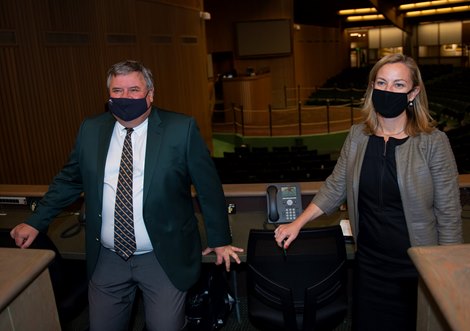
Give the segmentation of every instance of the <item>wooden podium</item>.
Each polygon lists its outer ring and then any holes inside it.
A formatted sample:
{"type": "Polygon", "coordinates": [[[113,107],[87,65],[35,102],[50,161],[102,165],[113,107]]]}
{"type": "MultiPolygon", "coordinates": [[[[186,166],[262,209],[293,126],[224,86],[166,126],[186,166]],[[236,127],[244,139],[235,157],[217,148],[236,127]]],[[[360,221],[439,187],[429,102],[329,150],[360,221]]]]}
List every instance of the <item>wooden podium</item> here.
{"type": "Polygon", "coordinates": [[[5,331],[23,331],[36,330],[53,331],[61,329],[52,286],[48,270],[48,266],[54,257],[55,253],[47,250],[4,248],[0,248],[0,330],[5,331]]]}
{"type": "Polygon", "coordinates": [[[409,249],[409,255],[417,268],[420,276],[418,292],[418,304],[417,331],[442,331],[446,330],[461,331],[469,330],[470,324],[470,244],[462,244],[462,245],[414,247],[409,249]]]}
{"type": "Polygon", "coordinates": [[[269,105],[272,104],[272,90],[271,75],[268,73],[251,76],[242,76],[234,78],[228,78],[223,80],[223,85],[224,105],[225,109],[231,109],[233,103],[236,107],[243,106],[244,111],[244,120],[245,124],[256,124],[256,117],[252,111],[265,111],[265,115],[268,114],[269,105]]]}

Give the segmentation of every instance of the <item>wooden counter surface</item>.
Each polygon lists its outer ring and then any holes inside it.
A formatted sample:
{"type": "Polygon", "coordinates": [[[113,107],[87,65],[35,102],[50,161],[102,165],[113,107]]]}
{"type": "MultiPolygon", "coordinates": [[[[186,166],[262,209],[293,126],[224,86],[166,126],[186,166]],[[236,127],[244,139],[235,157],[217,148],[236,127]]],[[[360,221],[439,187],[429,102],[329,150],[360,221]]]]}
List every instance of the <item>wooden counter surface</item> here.
{"type": "Polygon", "coordinates": [[[60,331],[61,329],[54,294],[48,269],[48,265],[53,259],[55,255],[54,251],[32,249],[0,248],[0,330],[11,330],[22,331],[37,330],[60,331]]]}
{"type": "MultiPolygon", "coordinates": [[[[48,185],[22,185],[0,184],[0,196],[9,197],[41,197],[48,191],[48,185]]],[[[266,193],[266,188],[269,183],[251,183],[249,184],[224,184],[223,187],[226,197],[255,196],[264,196],[266,193]]],[[[300,182],[302,193],[307,195],[316,193],[324,182],[300,182]]],[[[459,177],[459,185],[461,188],[466,187],[470,187],[470,174],[461,174],[459,177]]],[[[192,194],[195,195],[194,189],[192,194]]]]}
{"type": "Polygon", "coordinates": [[[409,249],[409,255],[420,273],[420,287],[418,297],[418,326],[417,330],[446,330],[450,329],[456,331],[464,331],[469,330],[470,322],[470,244],[464,244],[460,245],[415,247],[409,249]],[[434,311],[437,304],[438,311],[434,311]],[[443,317],[446,321],[441,321],[443,317]]]}
{"type": "Polygon", "coordinates": [[[0,263],[1,267],[0,276],[0,311],[2,310],[25,288],[42,272],[45,270],[54,257],[55,253],[53,251],[28,249],[0,248],[0,263]]]}

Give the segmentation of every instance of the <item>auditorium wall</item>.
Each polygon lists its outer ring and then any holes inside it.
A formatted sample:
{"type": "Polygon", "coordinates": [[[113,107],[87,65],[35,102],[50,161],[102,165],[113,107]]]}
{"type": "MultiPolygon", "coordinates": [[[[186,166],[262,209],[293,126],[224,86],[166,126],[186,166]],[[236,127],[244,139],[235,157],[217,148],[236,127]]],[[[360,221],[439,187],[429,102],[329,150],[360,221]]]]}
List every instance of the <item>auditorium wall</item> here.
{"type": "MultiPolygon", "coordinates": [[[[217,52],[234,52],[233,22],[240,21],[275,19],[292,19],[293,0],[99,0],[18,0],[0,2],[0,106],[2,113],[0,124],[0,184],[47,184],[67,160],[82,119],[104,112],[107,96],[105,73],[110,65],[125,59],[139,59],[153,70],[156,86],[155,105],[194,116],[209,147],[212,148],[211,114],[213,107],[211,82],[210,54],[217,52]],[[210,21],[200,16],[203,11],[210,13],[210,21]]],[[[286,56],[255,58],[233,58],[234,67],[241,72],[250,67],[267,68],[271,71],[275,106],[282,106],[283,101],[279,94],[285,87],[316,86],[348,65],[348,45],[343,45],[339,30],[302,26],[292,32],[292,53],[286,56]]]]}
{"type": "Polygon", "coordinates": [[[202,0],[66,0],[18,0],[0,2],[0,106],[2,113],[0,124],[0,184],[47,184],[66,161],[82,119],[103,112],[107,98],[106,81],[106,72],[110,65],[125,59],[139,59],[152,69],[156,85],[156,97],[154,103],[162,107],[195,116],[207,143],[211,144],[211,123],[207,85],[207,55],[203,20],[200,16],[203,6],[202,0]]]}
{"type": "MultiPolygon", "coordinates": [[[[251,68],[255,71],[269,69],[272,79],[272,92],[273,108],[281,108],[285,106],[284,93],[284,88],[294,88],[298,86],[314,88],[320,86],[329,78],[335,75],[343,69],[349,66],[349,45],[340,29],[294,24],[293,19],[293,0],[260,0],[256,1],[246,0],[205,0],[205,10],[211,14],[211,20],[206,22],[206,30],[208,53],[225,53],[232,54],[232,67],[240,76],[246,73],[247,68],[251,68]],[[276,56],[253,57],[249,58],[237,56],[235,26],[237,22],[248,21],[277,20],[275,19],[287,19],[292,21],[292,54],[276,56]]],[[[303,91],[308,95],[313,90],[303,91]]]]}

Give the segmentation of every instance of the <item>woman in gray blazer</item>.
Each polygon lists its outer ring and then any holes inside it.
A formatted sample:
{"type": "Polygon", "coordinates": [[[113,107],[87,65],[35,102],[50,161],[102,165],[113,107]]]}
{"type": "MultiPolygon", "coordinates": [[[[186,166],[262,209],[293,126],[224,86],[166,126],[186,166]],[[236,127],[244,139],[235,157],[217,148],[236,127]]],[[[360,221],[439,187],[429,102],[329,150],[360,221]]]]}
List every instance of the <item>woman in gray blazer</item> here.
{"type": "Polygon", "coordinates": [[[355,259],[353,305],[353,329],[362,331],[373,330],[415,330],[418,274],[407,253],[407,249],[412,246],[457,244],[462,242],[461,210],[457,166],[447,136],[434,127],[428,108],[427,96],[420,72],[414,60],[401,54],[393,54],[381,58],[371,70],[363,107],[364,122],[353,126],[346,139],[334,170],[304,212],[294,222],[277,227],[275,238],[278,245],[288,247],[305,224],[323,214],[333,213],[346,199],[352,229],[357,245],[355,259]]]}

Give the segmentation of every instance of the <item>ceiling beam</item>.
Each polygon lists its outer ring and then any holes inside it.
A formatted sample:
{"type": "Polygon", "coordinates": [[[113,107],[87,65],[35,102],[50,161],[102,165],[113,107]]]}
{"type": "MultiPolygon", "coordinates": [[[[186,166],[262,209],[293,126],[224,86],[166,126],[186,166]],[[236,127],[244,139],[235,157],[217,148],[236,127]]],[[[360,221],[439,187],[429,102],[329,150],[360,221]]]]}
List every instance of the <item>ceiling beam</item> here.
{"type": "Polygon", "coordinates": [[[405,23],[404,14],[399,12],[398,8],[388,1],[380,0],[369,0],[370,3],[376,8],[378,12],[384,15],[384,17],[397,27],[409,34],[411,34],[411,30],[409,26],[405,23]]]}

